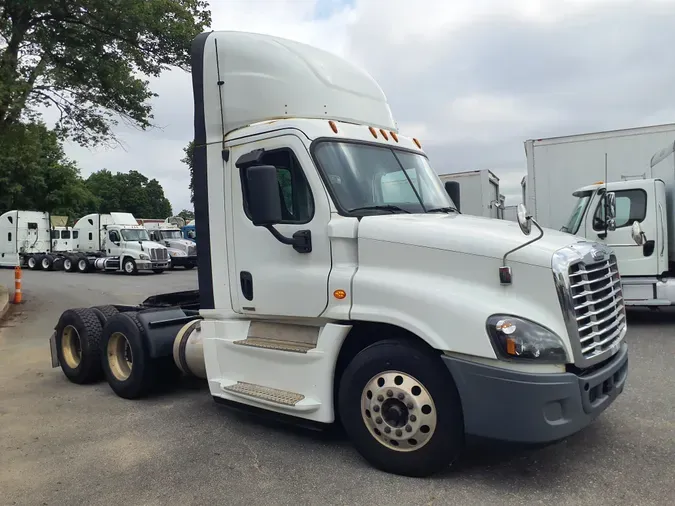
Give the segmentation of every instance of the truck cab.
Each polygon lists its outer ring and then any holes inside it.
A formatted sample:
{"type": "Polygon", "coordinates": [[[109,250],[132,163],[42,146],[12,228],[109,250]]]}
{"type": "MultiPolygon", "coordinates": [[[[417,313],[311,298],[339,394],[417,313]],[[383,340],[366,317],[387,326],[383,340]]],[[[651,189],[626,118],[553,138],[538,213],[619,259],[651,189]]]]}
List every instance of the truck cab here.
{"type": "Polygon", "coordinates": [[[195,242],[183,238],[182,231],[178,226],[167,223],[148,223],[144,225],[148,232],[151,240],[157,243],[162,244],[167,248],[171,259],[171,267],[183,266],[186,269],[191,269],[197,266],[197,248],[195,242]]]}
{"type": "Polygon", "coordinates": [[[627,305],[656,307],[675,304],[675,275],[673,234],[675,227],[673,217],[673,187],[675,183],[675,165],[673,159],[673,145],[653,155],[650,165],[651,177],[625,178],[620,181],[600,182],[580,188],[573,193],[576,201],[569,218],[561,230],[573,234],[608,245],[614,250],[622,280],[625,301],[627,305]]]}

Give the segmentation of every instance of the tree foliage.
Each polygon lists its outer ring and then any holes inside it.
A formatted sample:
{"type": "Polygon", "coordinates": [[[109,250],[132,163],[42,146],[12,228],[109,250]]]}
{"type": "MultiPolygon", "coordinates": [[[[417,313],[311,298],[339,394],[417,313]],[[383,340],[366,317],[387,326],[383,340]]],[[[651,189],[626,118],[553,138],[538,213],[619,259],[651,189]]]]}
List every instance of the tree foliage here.
{"type": "Polygon", "coordinates": [[[39,210],[72,217],[78,217],[96,207],[98,200],[86,186],[75,163],[66,158],[56,133],[40,123],[18,124],[7,127],[0,136],[0,213],[12,209],[39,210]]]}
{"type": "Polygon", "coordinates": [[[187,165],[189,170],[190,178],[189,188],[190,190],[190,200],[194,205],[194,141],[190,141],[187,146],[182,149],[185,155],[181,160],[181,162],[187,165]]]}
{"type": "Polygon", "coordinates": [[[106,213],[118,211],[131,213],[138,218],[165,218],[172,215],[172,210],[170,202],[164,195],[163,188],[156,179],[149,179],[138,171],[132,169],[127,173],[118,172],[114,174],[106,168],[91,174],[85,182],[87,189],[98,198],[98,206],[95,212],[106,213]]]}
{"type": "Polygon", "coordinates": [[[186,209],[184,209],[176,216],[183,218],[186,222],[186,223],[190,221],[191,220],[195,219],[194,212],[186,209]]]}
{"type": "Polygon", "coordinates": [[[19,122],[36,118],[40,106],[54,106],[59,112],[58,129],[82,145],[95,144],[113,139],[112,129],[121,120],[144,129],[152,126],[153,117],[149,100],[155,96],[144,76],[158,76],[162,71],[172,67],[188,69],[190,44],[192,39],[210,25],[211,16],[207,0],[0,0],[0,133],[19,122]]]}

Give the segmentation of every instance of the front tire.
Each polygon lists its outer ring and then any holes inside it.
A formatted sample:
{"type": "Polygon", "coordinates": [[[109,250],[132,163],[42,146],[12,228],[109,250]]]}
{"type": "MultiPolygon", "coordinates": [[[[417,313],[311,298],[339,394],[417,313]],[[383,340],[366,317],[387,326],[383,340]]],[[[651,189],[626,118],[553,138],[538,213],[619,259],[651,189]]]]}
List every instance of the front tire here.
{"type": "Polygon", "coordinates": [[[414,477],[425,477],[447,468],[459,457],[464,443],[464,425],[460,398],[451,375],[437,355],[419,345],[399,340],[386,340],[374,344],[361,351],[345,369],[340,382],[338,400],[342,424],[357,450],[371,465],[385,472],[414,477]]]}
{"type": "Polygon", "coordinates": [[[125,274],[132,275],[136,274],[138,271],[135,260],[131,258],[126,258],[123,263],[123,269],[125,273],[125,274]]]}

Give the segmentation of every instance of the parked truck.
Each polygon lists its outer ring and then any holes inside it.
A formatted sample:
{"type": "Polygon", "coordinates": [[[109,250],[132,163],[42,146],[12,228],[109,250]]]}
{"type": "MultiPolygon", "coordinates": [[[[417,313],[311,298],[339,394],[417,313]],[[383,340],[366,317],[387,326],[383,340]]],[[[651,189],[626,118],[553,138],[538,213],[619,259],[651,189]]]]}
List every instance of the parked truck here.
{"type": "Polygon", "coordinates": [[[455,197],[454,202],[463,214],[488,217],[498,219],[503,219],[504,197],[500,192],[499,179],[493,172],[487,169],[480,170],[443,174],[439,176],[442,183],[457,182],[459,190],[459,198],[455,197]]]}
{"type": "Polygon", "coordinates": [[[146,230],[137,224],[133,215],[127,213],[89,214],[78,220],[72,228],[51,226],[50,213],[31,211],[10,211],[0,216],[0,266],[25,266],[30,269],[53,270],[63,269],[67,272],[118,271],[134,274],[139,270],[152,270],[159,274],[170,267],[169,257],[165,246],[150,241],[146,230]]]}
{"type": "Polygon", "coordinates": [[[113,391],[122,398],[140,398],[179,372],[204,378],[214,400],[323,426],[341,422],[357,450],[375,467],[394,473],[425,477],[457,460],[467,434],[523,442],[543,442],[561,439],[584,428],[613,402],[624,388],[627,371],[626,324],[621,296],[605,297],[604,283],[620,279],[609,247],[556,231],[542,229],[520,208],[517,223],[459,214],[418,141],[399,132],[384,93],[370,75],[330,53],[296,42],[259,34],[215,31],[198,35],[191,48],[195,137],[195,210],[199,239],[199,290],[152,296],[140,305],[68,309],[61,315],[50,341],[52,360],[74,384],[106,379],[113,391]],[[384,182],[399,177],[409,181],[410,192],[388,200],[384,182]],[[612,314],[599,324],[597,315],[612,314]]]}
{"type": "Polygon", "coordinates": [[[181,229],[183,237],[184,238],[191,241],[196,243],[196,233],[195,220],[191,220],[181,229]]]}
{"type": "Polygon", "coordinates": [[[647,167],[643,177],[634,178],[613,173],[617,180],[600,181],[577,189],[573,194],[575,201],[569,218],[562,229],[567,232],[609,245],[616,253],[616,260],[622,276],[623,296],[627,305],[658,307],[675,304],[675,131],[669,143],[650,157],[647,167]],[[607,219],[606,206],[613,206],[617,211],[607,219]]]}
{"type": "Polygon", "coordinates": [[[171,268],[179,266],[189,270],[197,266],[197,248],[195,242],[184,238],[180,227],[185,226],[185,221],[178,217],[172,217],[160,222],[153,220],[140,220],[145,228],[148,232],[151,240],[164,245],[168,250],[171,260],[171,268]]]}
{"type": "Polygon", "coordinates": [[[542,226],[559,229],[565,224],[574,203],[573,192],[578,188],[596,181],[618,181],[638,177],[649,177],[649,161],[653,154],[675,138],[675,124],[659,125],[524,141],[527,161],[526,206],[542,226]]]}

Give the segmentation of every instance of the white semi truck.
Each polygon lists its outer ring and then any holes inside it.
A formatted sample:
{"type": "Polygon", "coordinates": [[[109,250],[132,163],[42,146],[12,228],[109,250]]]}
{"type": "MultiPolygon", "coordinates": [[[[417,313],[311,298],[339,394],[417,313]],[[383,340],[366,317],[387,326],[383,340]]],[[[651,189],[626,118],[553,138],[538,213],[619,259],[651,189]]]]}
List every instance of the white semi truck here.
{"type": "Polygon", "coordinates": [[[449,191],[457,208],[464,214],[476,216],[481,216],[498,219],[503,219],[504,197],[500,192],[499,178],[491,171],[487,169],[445,174],[439,176],[441,180],[449,191]],[[453,191],[448,183],[457,183],[458,190],[453,191]]]}
{"type": "Polygon", "coordinates": [[[650,157],[649,163],[640,164],[640,167],[648,166],[641,177],[636,178],[613,174],[617,180],[599,181],[578,189],[572,194],[576,200],[563,230],[591,240],[608,244],[616,253],[616,259],[622,276],[623,296],[627,305],[656,307],[675,305],[675,131],[669,143],[650,157]],[[615,216],[610,219],[605,219],[607,203],[616,207],[615,216]]]}
{"type": "Polygon", "coordinates": [[[184,238],[182,228],[186,222],[179,217],[172,217],[163,221],[148,219],[149,220],[141,219],[138,220],[148,231],[150,239],[167,247],[171,260],[171,268],[180,266],[188,270],[197,266],[197,247],[195,242],[184,238]]]}
{"type": "Polygon", "coordinates": [[[50,213],[31,211],[9,211],[0,216],[0,266],[26,266],[30,269],[57,270],[63,268],[66,272],[119,271],[134,274],[140,270],[152,270],[158,274],[171,267],[167,247],[150,241],[147,231],[136,223],[135,218],[129,213],[89,214],[78,220],[72,228],[51,226],[50,213]]]}
{"type": "Polygon", "coordinates": [[[552,442],[581,430],[612,404],[624,387],[627,371],[626,323],[621,295],[606,297],[607,284],[620,280],[609,247],[551,230],[542,230],[520,209],[518,223],[459,214],[417,140],[399,133],[384,94],[370,75],[328,52],[280,38],[239,32],[208,32],[197,37],[192,46],[195,139],[195,202],[199,245],[199,291],[156,295],[140,305],[69,309],[62,314],[51,337],[52,363],[76,384],[106,379],[113,391],[123,398],[143,397],[178,371],[204,378],[214,399],[309,423],[343,425],[358,451],[374,466],[389,472],[413,476],[427,476],[457,460],[467,434],[524,442],[552,442]],[[411,190],[403,201],[384,199],[383,182],[398,177],[409,179],[411,190]]]}
{"type": "Polygon", "coordinates": [[[574,203],[573,192],[580,187],[596,181],[619,181],[626,178],[649,177],[649,161],[653,154],[675,139],[675,124],[666,124],[610,131],[596,132],[524,141],[527,163],[527,180],[522,182],[525,204],[534,217],[542,226],[560,229],[568,218],[570,210],[574,203]]]}

